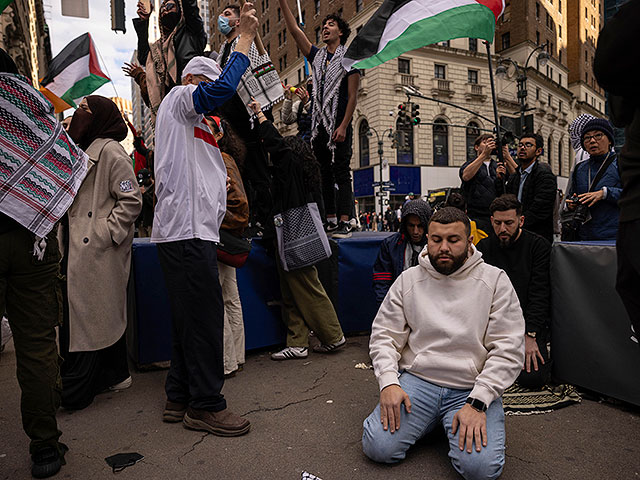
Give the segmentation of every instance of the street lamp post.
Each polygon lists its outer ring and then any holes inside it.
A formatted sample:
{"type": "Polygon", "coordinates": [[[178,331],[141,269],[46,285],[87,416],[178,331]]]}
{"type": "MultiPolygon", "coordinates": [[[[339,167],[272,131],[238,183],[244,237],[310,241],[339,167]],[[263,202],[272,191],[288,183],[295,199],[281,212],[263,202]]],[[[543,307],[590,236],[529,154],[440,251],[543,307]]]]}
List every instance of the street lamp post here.
{"type": "MultiPolygon", "coordinates": [[[[501,60],[500,64],[496,69],[496,76],[504,79],[507,75],[507,68],[503,63],[510,63],[515,67],[517,74],[517,96],[520,106],[520,126],[519,137],[524,133],[524,123],[525,113],[527,110],[526,99],[528,95],[527,88],[527,72],[528,64],[534,53],[539,50],[543,50],[548,46],[548,42],[546,42],[542,45],[538,45],[528,56],[523,68],[516,62],[510,58],[505,58],[501,60]]],[[[537,57],[537,61],[539,65],[544,66],[551,56],[546,52],[542,51],[537,57]]]]}
{"type": "MultiPolygon", "coordinates": [[[[374,127],[369,126],[369,129],[367,133],[368,136],[371,137],[371,132],[375,133],[377,139],[379,160],[379,192],[383,192],[383,180],[382,176],[383,172],[383,141],[374,127]]],[[[380,201],[380,214],[383,215],[384,213],[384,202],[383,195],[379,195],[380,201]]]]}

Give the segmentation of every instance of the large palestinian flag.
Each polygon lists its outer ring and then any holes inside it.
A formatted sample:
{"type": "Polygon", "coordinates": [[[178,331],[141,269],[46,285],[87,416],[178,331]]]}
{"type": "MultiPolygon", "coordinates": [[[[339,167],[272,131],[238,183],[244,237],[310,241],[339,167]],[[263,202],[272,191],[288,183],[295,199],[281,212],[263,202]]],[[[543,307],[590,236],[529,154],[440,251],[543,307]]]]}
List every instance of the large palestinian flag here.
{"type": "Polygon", "coordinates": [[[101,71],[95,47],[90,34],[85,33],[70,42],[50,63],[47,75],[40,81],[41,91],[54,105],[56,114],[70,108],[77,107],[75,101],[92,93],[104,84],[110,81],[106,74],[101,71]]]}
{"type": "Polygon", "coordinates": [[[492,43],[497,19],[504,11],[504,0],[385,0],[381,6],[373,15],[351,43],[343,59],[343,64],[346,69],[355,68],[369,68],[379,65],[404,53],[427,45],[458,38],[478,38],[492,43]]]}

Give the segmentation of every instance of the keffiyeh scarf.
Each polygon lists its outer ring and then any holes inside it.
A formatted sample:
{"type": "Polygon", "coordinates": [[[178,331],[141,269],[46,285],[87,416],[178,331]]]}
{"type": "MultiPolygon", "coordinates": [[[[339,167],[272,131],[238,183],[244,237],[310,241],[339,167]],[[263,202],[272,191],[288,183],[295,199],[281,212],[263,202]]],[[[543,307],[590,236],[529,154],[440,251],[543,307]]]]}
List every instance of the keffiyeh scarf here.
{"type": "Polygon", "coordinates": [[[327,66],[327,49],[325,46],[316,53],[313,63],[313,95],[312,132],[311,136],[312,140],[317,136],[318,132],[319,126],[323,125],[330,139],[328,146],[330,150],[335,151],[336,146],[331,138],[334,132],[338,105],[339,89],[346,72],[342,64],[342,60],[347,50],[345,46],[341,44],[337,48],[333,56],[327,66]]]}
{"type": "MultiPolygon", "coordinates": [[[[249,52],[248,57],[250,64],[240,80],[237,90],[238,94],[247,108],[247,111],[252,119],[256,115],[247,105],[252,102],[252,96],[260,103],[262,110],[267,110],[275,104],[284,99],[284,90],[279,76],[268,54],[260,55],[254,42],[252,43],[249,52]]],[[[239,37],[236,37],[231,44],[231,52],[235,51],[236,46],[239,37]]],[[[222,59],[224,49],[226,42],[224,42],[220,49],[218,59],[222,59]]]]}
{"type": "Polygon", "coordinates": [[[0,73],[0,211],[15,220],[36,235],[35,253],[43,255],[45,245],[42,240],[70,207],[86,174],[88,157],[71,139],[54,116],[54,107],[41,93],[33,88],[25,77],[16,74],[0,73]]]}

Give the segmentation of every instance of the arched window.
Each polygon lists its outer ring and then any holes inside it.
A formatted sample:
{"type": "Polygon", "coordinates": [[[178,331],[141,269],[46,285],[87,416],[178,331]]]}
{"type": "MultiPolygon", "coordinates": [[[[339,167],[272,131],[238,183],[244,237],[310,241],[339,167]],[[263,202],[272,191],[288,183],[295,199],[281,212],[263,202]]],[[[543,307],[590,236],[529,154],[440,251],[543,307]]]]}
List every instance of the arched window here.
{"type": "Polygon", "coordinates": [[[449,155],[448,148],[448,127],[445,120],[441,119],[435,119],[433,127],[433,148],[434,166],[448,166],[449,155]]]}
{"type": "Polygon", "coordinates": [[[358,136],[359,140],[359,163],[360,167],[364,167],[369,165],[370,163],[369,136],[368,138],[369,126],[367,120],[363,119],[360,124],[358,136]]]}
{"type": "Polygon", "coordinates": [[[558,175],[562,177],[563,171],[563,143],[561,139],[558,144],[558,175]]]}
{"type": "Polygon", "coordinates": [[[397,164],[414,164],[414,154],[413,127],[409,124],[405,124],[397,120],[396,124],[396,128],[398,136],[397,141],[397,164]]]}
{"type": "Polygon", "coordinates": [[[552,157],[553,145],[553,140],[551,136],[549,136],[548,139],[546,157],[547,155],[547,160],[550,166],[552,166],[552,161],[553,155],[552,157]]]}
{"type": "Polygon", "coordinates": [[[474,147],[475,140],[480,134],[479,126],[476,122],[472,121],[468,123],[466,130],[466,149],[467,153],[466,157],[468,161],[472,161],[477,157],[477,153],[474,147]]]}

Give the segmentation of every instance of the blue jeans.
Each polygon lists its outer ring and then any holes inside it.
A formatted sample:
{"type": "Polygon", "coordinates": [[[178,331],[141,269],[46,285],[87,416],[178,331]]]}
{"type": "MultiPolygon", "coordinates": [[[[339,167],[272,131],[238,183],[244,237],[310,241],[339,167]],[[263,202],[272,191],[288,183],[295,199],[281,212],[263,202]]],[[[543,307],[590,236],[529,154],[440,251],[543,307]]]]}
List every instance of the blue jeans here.
{"type": "Polygon", "coordinates": [[[488,445],[477,452],[473,447],[472,454],[460,450],[458,445],[459,431],[453,436],[451,432],[453,417],[464,405],[470,391],[438,387],[405,371],[399,378],[400,385],[410,398],[412,407],[409,415],[402,405],[401,410],[401,427],[392,434],[389,430],[385,431],[380,420],[380,405],[365,419],[362,443],[364,453],[374,461],[385,463],[395,463],[404,459],[407,451],[412,445],[435,427],[441,421],[449,441],[449,456],[456,471],[468,480],[498,478],[502,471],[505,459],[505,447],[504,414],[501,398],[493,401],[486,412],[488,445]]]}

